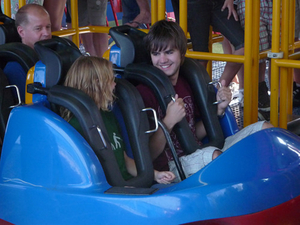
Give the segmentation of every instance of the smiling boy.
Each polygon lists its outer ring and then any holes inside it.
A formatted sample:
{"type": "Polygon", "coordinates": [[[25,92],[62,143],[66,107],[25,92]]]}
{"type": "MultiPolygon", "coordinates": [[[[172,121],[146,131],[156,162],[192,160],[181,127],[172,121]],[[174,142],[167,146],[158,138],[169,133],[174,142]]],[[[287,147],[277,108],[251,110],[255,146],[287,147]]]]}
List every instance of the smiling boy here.
{"type": "MultiPolygon", "coordinates": [[[[225,150],[243,138],[259,130],[272,127],[272,125],[263,121],[256,123],[245,128],[233,136],[226,138],[223,149],[218,149],[212,146],[197,150],[193,153],[186,156],[172,128],[185,117],[194,136],[197,142],[201,145],[201,141],[206,135],[206,131],[202,121],[196,121],[195,118],[200,118],[199,112],[196,108],[194,101],[194,96],[188,83],[179,72],[181,66],[184,60],[187,47],[187,40],[183,31],[177,23],[169,21],[162,20],[155,23],[151,28],[149,32],[144,39],[147,49],[150,53],[153,66],[163,71],[171,82],[176,92],[175,101],[171,101],[167,107],[166,114],[163,114],[161,110],[154,94],[150,88],[141,84],[137,87],[143,98],[146,107],[150,107],[156,110],[158,114],[158,118],[162,121],[170,133],[177,154],[182,162],[184,161],[188,163],[183,163],[183,168],[188,176],[197,171],[206,165],[221,154],[225,150]],[[187,168],[193,165],[193,172],[187,172],[187,168]]],[[[154,164],[154,168],[161,170],[170,170],[176,174],[176,171],[171,153],[161,128],[150,137],[150,151],[154,164]]],[[[221,102],[217,108],[217,114],[221,116],[231,101],[231,92],[229,88],[224,85],[226,81],[222,80],[222,86],[218,90],[216,96],[217,101],[221,102]]]]}

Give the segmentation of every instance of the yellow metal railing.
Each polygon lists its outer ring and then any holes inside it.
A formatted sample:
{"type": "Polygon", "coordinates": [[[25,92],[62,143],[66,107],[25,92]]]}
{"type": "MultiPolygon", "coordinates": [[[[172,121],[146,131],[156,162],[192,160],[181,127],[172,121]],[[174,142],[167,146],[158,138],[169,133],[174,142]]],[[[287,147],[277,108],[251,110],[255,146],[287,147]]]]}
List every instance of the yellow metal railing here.
{"type": "MultiPolygon", "coordinates": [[[[292,68],[300,68],[300,62],[296,60],[300,58],[300,53],[293,54],[294,49],[300,47],[299,41],[294,43],[295,11],[295,0],[273,0],[273,19],[272,44],[271,53],[278,53],[283,52],[283,58],[271,58],[271,122],[274,126],[278,126],[283,128],[287,128],[287,116],[292,114],[292,68]]],[[[187,56],[192,58],[209,60],[226,61],[231,62],[244,63],[245,68],[244,77],[244,127],[257,121],[258,91],[258,85],[259,63],[259,59],[267,57],[267,51],[259,53],[259,17],[254,17],[251,15],[259,15],[260,11],[260,0],[247,0],[245,10],[245,51],[244,56],[239,56],[191,51],[187,51],[187,56]]],[[[180,0],[180,19],[179,24],[187,35],[187,0],[180,0]]],[[[165,0],[151,0],[157,4],[158,12],[162,13],[159,9],[165,5],[165,0]]],[[[162,16],[156,15],[152,19],[152,23],[156,22],[162,16]]]]}
{"type": "MultiPolygon", "coordinates": [[[[271,58],[271,123],[276,126],[287,128],[287,117],[292,114],[292,68],[300,68],[300,64],[298,60],[300,57],[300,52],[293,54],[295,48],[300,48],[300,40],[294,43],[295,9],[295,0],[273,0],[272,43],[271,53],[278,53],[283,52],[283,58],[271,58]]],[[[200,59],[232,62],[243,63],[245,68],[244,77],[244,127],[257,121],[258,91],[258,85],[259,63],[259,59],[267,57],[267,51],[259,52],[259,17],[251,15],[259,15],[260,11],[260,0],[246,0],[245,13],[245,47],[244,56],[212,53],[191,51],[188,50],[186,56],[191,58],[200,59]]],[[[53,32],[54,35],[63,36],[72,36],[74,43],[79,46],[79,34],[93,32],[108,33],[110,27],[98,26],[94,26],[78,27],[78,15],[77,0],[72,0],[71,9],[72,25],[71,29],[53,32]]],[[[151,20],[152,24],[159,20],[165,19],[165,13],[166,5],[165,0],[151,0],[151,20]]],[[[180,19],[179,24],[188,36],[187,27],[187,0],[179,0],[179,7],[180,19]]],[[[4,11],[6,15],[11,16],[10,0],[4,0],[4,11]]],[[[20,7],[26,4],[25,0],[19,0],[20,7]]],[[[216,38],[212,41],[220,41],[220,38],[216,38]]]]}

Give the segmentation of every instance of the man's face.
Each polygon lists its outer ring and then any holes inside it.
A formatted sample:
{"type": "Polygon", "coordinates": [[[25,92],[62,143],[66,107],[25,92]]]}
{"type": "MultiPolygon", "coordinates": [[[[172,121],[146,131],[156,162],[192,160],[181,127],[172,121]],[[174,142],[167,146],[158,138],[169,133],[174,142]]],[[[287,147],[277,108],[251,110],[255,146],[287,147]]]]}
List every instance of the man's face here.
{"type": "Polygon", "coordinates": [[[179,50],[168,47],[168,48],[162,51],[153,51],[151,52],[151,56],[152,64],[156,67],[163,71],[172,81],[174,80],[176,84],[178,76],[181,63],[181,55],[179,50]]]}
{"type": "Polygon", "coordinates": [[[18,27],[18,32],[20,35],[22,39],[22,43],[26,44],[32,48],[34,48],[35,41],[36,42],[42,40],[49,39],[52,37],[51,32],[51,24],[49,16],[46,12],[40,11],[35,11],[37,12],[32,12],[28,13],[28,22],[26,25],[18,27]]]}

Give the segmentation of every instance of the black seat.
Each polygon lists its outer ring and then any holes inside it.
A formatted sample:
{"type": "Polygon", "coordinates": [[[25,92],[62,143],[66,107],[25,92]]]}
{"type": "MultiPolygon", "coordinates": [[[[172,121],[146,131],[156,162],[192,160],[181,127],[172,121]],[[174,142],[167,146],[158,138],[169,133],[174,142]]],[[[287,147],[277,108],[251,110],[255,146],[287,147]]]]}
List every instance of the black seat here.
{"type": "Polygon", "coordinates": [[[1,45],[0,46],[0,68],[4,68],[7,62],[11,61],[15,61],[17,62],[21,65],[25,72],[28,72],[29,69],[34,66],[37,61],[38,61],[38,57],[34,50],[28,46],[24,44],[20,43],[16,42],[18,43],[9,43],[1,45]]]}
{"type": "Polygon", "coordinates": [[[131,63],[151,62],[150,61],[150,55],[146,50],[144,45],[143,38],[143,37],[147,34],[137,29],[131,27],[127,25],[123,25],[123,26],[112,27],[109,31],[109,33],[114,40],[116,44],[121,50],[121,57],[120,61],[121,63],[120,67],[124,67],[131,63]]]}
{"type": "Polygon", "coordinates": [[[108,181],[112,186],[117,187],[131,186],[138,187],[148,187],[152,184],[153,178],[153,168],[148,147],[148,134],[145,134],[149,125],[146,113],[140,113],[143,106],[143,102],[138,92],[131,84],[124,80],[118,81],[116,88],[117,101],[122,113],[126,126],[128,129],[131,148],[136,162],[138,172],[138,176],[127,181],[124,180],[120,172],[112,150],[107,137],[105,128],[98,109],[95,104],[89,97],[79,90],[61,86],[63,84],[64,78],[70,66],[81,54],[79,50],[60,38],[41,41],[35,44],[35,49],[39,56],[45,67],[45,78],[41,78],[46,80],[46,84],[42,84],[46,91],[37,83],[28,85],[28,92],[33,93],[47,94],[47,99],[52,107],[51,109],[58,114],[57,105],[62,106],[69,109],[79,121],[84,133],[84,137],[93,149],[102,165],[108,181]],[[101,129],[103,137],[99,136],[99,130],[97,127],[101,129]]]}
{"type": "MultiPolygon", "coordinates": [[[[3,71],[8,62],[12,62],[17,63],[23,68],[25,74],[27,74],[30,68],[33,67],[38,60],[38,57],[34,50],[28,46],[24,44],[17,42],[13,43],[9,43],[1,45],[0,46],[0,67],[3,71]]],[[[13,74],[14,80],[15,81],[11,81],[10,85],[17,85],[17,87],[24,87],[24,89],[20,89],[25,92],[24,90],[25,88],[26,78],[23,73],[19,74],[16,69],[16,71],[14,75],[13,74]],[[21,79],[16,79],[19,77],[21,79]]],[[[21,93],[21,97],[25,95],[25,93],[21,93]]],[[[17,99],[17,95],[13,95],[16,97],[17,99]]],[[[12,66],[9,68],[13,68],[12,66]]]]}
{"type": "Polygon", "coordinates": [[[15,21],[9,17],[1,13],[0,14],[0,21],[2,24],[0,23],[0,45],[7,43],[14,42],[21,42],[21,39],[19,35],[15,26],[15,21]]]}
{"type": "MultiPolygon", "coordinates": [[[[122,111],[126,126],[128,130],[134,158],[135,158],[138,174],[137,176],[129,180],[125,181],[122,176],[118,168],[118,165],[111,147],[106,131],[101,115],[94,101],[81,91],[73,88],[57,85],[47,88],[42,88],[36,84],[31,84],[29,89],[33,94],[38,93],[47,95],[48,101],[53,104],[62,106],[70,110],[78,120],[83,130],[84,137],[93,149],[102,166],[109,184],[115,187],[133,186],[134,187],[150,187],[152,183],[154,174],[153,171],[153,166],[148,148],[149,136],[144,132],[148,131],[148,121],[146,113],[140,113],[144,106],[143,102],[138,92],[131,84],[124,80],[117,81],[116,94],[118,97],[118,103],[122,111]]],[[[114,193],[114,189],[109,192],[114,193]]],[[[148,194],[153,192],[149,190],[148,194]]],[[[117,192],[121,190],[118,188],[117,192]]]]}
{"type": "MultiPolygon", "coordinates": [[[[19,95],[12,95],[12,89],[6,87],[9,85],[16,85],[14,84],[9,84],[7,78],[3,72],[3,70],[8,62],[13,61],[18,62],[22,67],[26,73],[27,73],[30,68],[34,66],[34,65],[38,60],[37,56],[33,49],[26,45],[16,42],[18,43],[9,43],[0,45],[0,96],[1,94],[0,101],[1,112],[0,127],[0,138],[4,138],[5,129],[8,117],[12,106],[16,106],[19,102],[19,95]]],[[[24,85],[25,87],[25,82],[24,85]]]]}
{"type": "Polygon", "coordinates": [[[73,63],[77,58],[81,56],[81,53],[75,44],[67,39],[58,37],[54,38],[40,41],[35,43],[34,48],[38,55],[41,62],[45,65],[46,69],[46,87],[50,87],[56,84],[62,84],[67,73],[69,69],[73,63]]]}

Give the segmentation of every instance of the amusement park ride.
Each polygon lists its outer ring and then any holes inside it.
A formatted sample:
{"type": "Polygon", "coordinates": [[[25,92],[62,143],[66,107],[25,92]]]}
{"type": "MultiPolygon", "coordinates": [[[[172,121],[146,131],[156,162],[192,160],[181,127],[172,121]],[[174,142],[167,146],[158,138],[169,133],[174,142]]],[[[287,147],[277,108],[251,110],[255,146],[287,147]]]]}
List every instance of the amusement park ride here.
{"type": "MultiPolygon", "coordinates": [[[[155,68],[145,63],[147,56],[142,47],[142,38],[145,32],[125,26],[111,28],[109,33],[116,43],[110,50],[109,58],[116,64],[115,70],[118,74],[116,92],[118,109],[116,113],[124,134],[128,136],[128,148],[137,163],[138,176],[129,180],[124,180],[121,175],[111,149],[101,116],[94,102],[82,92],[62,85],[64,77],[70,66],[81,54],[77,46],[67,39],[59,37],[37,42],[33,51],[15,40],[9,44],[12,32],[6,32],[11,26],[8,18],[4,16],[3,23],[0,27],[0,40],[7,40],[0,45],[0,71],[1,139],[2,143],[0,161],[0,223],[9,224],[152,224],[298,224],[300,220],[300,138],[291,132],[281,128],[273,128],[260,131],[240,141],[195,174],[187,178],[182,176],[180,182],[160,188],[152,188],[153,168],[148,149],[149,135],[149,125],[143,102],[134,85],[141,82],[155,89],[162,109],[166,108],[171,96],[175,94],[171,83],[155,68]],[[8,61],[18,61],[27,72],[27,90],[25,103],[19,103],[18,95],[13,95],[2,70],[8,61]],[[59,115],[59,107],[68,108],[78,119],[84,131],[83,137],[59,115]]],[[[200,112],[206,120],[205,126],[208,132],[208,145],[222,145],[225,137],[239,131],[230,107],[226,112],[226,116],[220,119],[214,113],[215,89],[210,83],[211,79],[207,72],[192,59],[187,58],[181,69],[186,74],[188,82],[193,83],[192,89],[197,95],[197,105],[207,109],[200,112]]],[[[193,151],[199,147],[191,140],[186,123],[178,123],[175,131],[186,151],[193,151]]]]}

